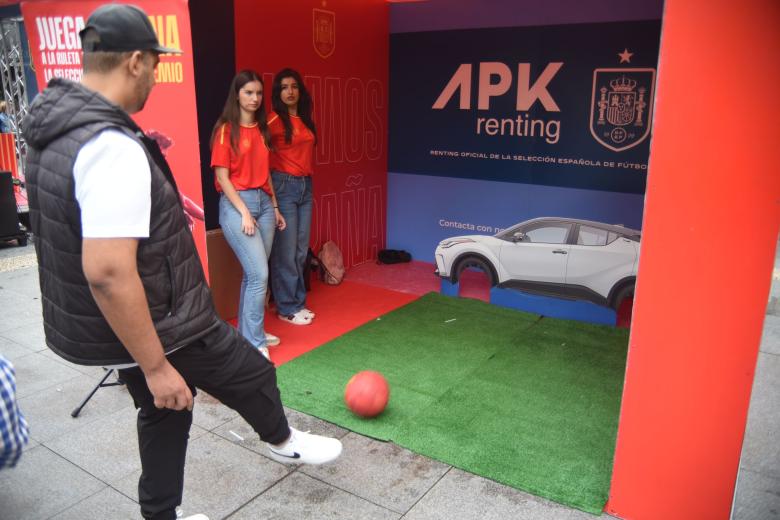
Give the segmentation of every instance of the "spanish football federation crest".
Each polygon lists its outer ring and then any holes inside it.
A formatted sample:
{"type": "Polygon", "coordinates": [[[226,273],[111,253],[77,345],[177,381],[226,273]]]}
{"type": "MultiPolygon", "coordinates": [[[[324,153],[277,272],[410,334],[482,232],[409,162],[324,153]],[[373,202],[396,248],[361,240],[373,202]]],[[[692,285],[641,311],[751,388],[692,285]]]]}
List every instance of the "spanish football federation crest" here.
{"type": "Polygon", "coordinates": [[[323,58],[327,58],[334,52],[336,43],[335,40],[335,12],[314,8],[313,11],[313,46],[318,55],[323,58]]]}
{"type": "Polygon", "coordinates": [[[614,151],[618,152],[629,149],[643,142],[649,135],[652,115],[655,75],[655,68],[603,68],[594,70],[590,123],[590,129],[593,136],[600,144],[614,151]]]}

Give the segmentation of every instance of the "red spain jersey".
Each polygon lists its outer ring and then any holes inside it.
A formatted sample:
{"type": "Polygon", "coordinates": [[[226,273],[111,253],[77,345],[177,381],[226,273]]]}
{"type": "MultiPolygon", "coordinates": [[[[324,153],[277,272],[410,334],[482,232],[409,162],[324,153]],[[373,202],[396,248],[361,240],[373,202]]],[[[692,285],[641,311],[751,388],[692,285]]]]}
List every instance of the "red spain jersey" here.
{"type": "Polygon", "coordinates": [[[290,115],[293,130],[291,143],[285,143],[284,125],[278,115],[273,112],[269,116],[268,124],[271,135],[271,140],[274,150],[271,154],[270,161],[271,169],[297,176],[307,176],[313,174],[313,158],[315,138],[310,129],[305,125],[300,117],[290,115]]]}
{"type": "MultiPolygon", "coordinates": [[[[261,188],[270,195],[269,178],[269,151],[256,124],[249,126],[240,125],[239,131],[238,154],[234,151],[231,145],[229,123],[225,123],[216,133],[212,147],[211,167],[226,167],[229,172],[229,178],[236,190],[243,190],[261,188]]],[[[215,183],[217,191],[222,191],[215,175],[215,183]]]]}

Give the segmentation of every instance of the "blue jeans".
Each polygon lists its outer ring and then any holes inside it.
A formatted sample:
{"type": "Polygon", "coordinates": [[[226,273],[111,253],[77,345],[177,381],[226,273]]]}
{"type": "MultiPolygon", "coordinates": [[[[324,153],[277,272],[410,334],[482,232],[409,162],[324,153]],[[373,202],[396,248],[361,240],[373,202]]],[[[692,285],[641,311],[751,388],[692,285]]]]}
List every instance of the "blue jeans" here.
{"type": "Polygon", "coordinates": [[[288,316],[296,313],[305,307],[306,292],[303,273],[309,246],[313,199],[311,177],[294,176],[278,171],[272,171],[272,180],[279,208],[286,221],[286,229],[276,233],[271,256],[271,285],[278,314],[288,316]]]}
{"type": "Polygon", "coordinates": [[[273,242],[276,222],[271,198],[266,192],[260,189],[238,191],[239,195],[258,224],[255,234],[251,236],[245,234],[242,230],[240,213],[223,193],[220,198],[219,209],[219,221],[226,240],[233,250],[243,269],[238,315],[238,330],[256,348],[266,347],[264,327],[265,298],[268,276],[268,259],[273,242]]]}

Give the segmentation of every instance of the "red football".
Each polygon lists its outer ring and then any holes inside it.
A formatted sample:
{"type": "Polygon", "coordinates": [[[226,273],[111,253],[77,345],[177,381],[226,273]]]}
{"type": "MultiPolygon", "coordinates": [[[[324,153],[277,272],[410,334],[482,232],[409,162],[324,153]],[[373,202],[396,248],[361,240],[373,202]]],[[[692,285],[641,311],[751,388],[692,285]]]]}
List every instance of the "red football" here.
{"type": "Polygon", "coordinates": [[[375,371],[361,371],[353,376],[346,385],[344,398],[347,405],[352,412],[363,417],[374,417],[380,414],[385,408],[389,399],[389,386],[383,375],[375,371]]]}

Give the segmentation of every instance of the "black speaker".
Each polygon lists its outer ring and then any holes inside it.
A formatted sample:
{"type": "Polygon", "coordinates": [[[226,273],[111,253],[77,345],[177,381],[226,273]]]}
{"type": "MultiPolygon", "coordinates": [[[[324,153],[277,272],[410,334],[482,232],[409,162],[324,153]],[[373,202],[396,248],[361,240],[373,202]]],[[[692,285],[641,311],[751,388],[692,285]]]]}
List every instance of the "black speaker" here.
{"type": "Polygon", "coordinates": [[[23,233],[19,226],[15,196],[13,188],[13,180],[10,172],[0,172],[0,239],[6,239],[19,238],[23,233]]]}

